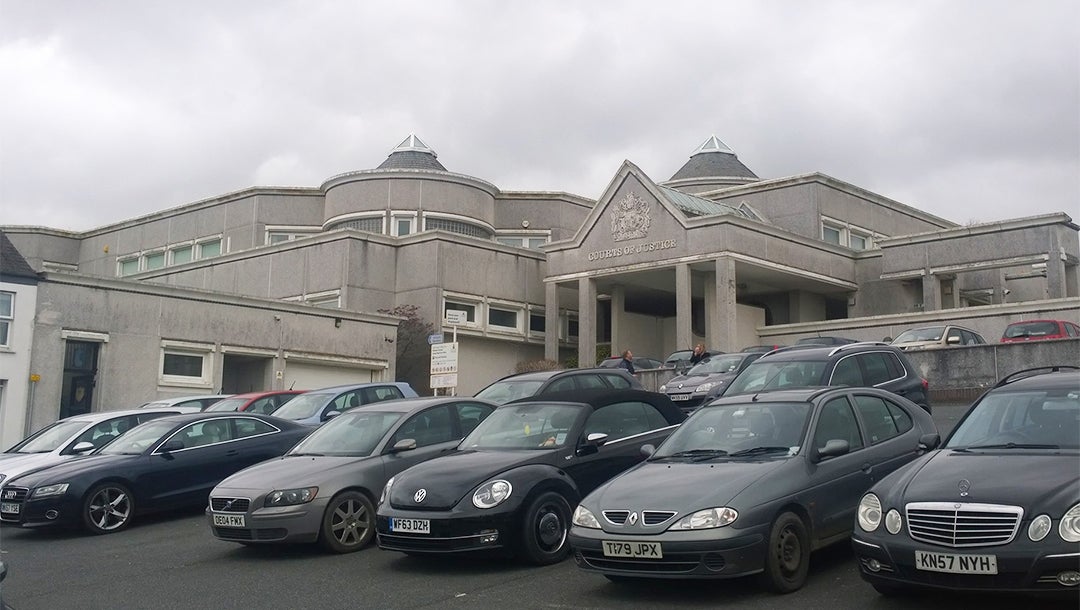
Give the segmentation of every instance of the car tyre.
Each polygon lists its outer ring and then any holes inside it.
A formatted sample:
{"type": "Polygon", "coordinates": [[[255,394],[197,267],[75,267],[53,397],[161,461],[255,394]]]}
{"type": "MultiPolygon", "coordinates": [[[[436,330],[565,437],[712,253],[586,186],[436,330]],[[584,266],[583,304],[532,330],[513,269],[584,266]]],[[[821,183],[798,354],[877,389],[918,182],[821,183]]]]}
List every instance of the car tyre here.
{"type": "Polygon", "coordinates": [[[548,565],[563,561],[569,554],[569,545],[567,540],[571,513],[568,502],[561,494],[549,491],[541,494],[532,500],[524,514],[524,521],[522,529],[522,555],[527,562],[536,565],[548,565]]]}
{"type": "Polygon", "coordinates": [[[810,549],[809,538],[806,527],[801,518],[794,513],[786,512],[780,515],[773,524],[769,536],[764,569],[762,576],[763,584],[769,589],[778,593],[789,593],[800,589],[804,584],[808,573],[810,549]]]}
{"type": "Polygon", "coordinates": [[[134,515],[135,504],[134,499],[129,489],[120,483],[108,482],[94,486],[85,496],[82,509],[82,518],[85,528],[90,532],[98,535],[115,533],[124,529],[130,524],[134,515]]]}
{"type": "Polygon", "coordinates": [[[326,550],[336,553],[347,553],[356,551],[368,545],[373,540],[375,529],[375,510],[371,501],[365,494],[355,491],[347,491],[335,495],[328,504],[324,514],[319,535],[319,543],[326,550]]]}

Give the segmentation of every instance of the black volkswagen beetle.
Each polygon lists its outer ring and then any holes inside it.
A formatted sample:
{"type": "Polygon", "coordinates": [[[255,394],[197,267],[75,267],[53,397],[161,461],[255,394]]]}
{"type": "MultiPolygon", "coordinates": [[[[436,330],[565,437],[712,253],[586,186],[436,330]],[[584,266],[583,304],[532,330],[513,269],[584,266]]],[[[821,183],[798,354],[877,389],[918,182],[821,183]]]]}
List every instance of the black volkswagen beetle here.
{"type": "Polygon", "coordinates": [[[887,596],[911,588],[1014,592],[1080,599],[1080,368],[1061,366],[1020,371],[1002,379],[970,408],[941,447],[877,483],[861,500],[852,541],[862,577],[887,596]]]}
{"type": "Polygon", "coordinates": [[[459,444],[457,452],[411,467],[388,481],[379,500],[376,523],[380,548],[415,553],[448,553],[497,550],[518,556],[533,564],[549,564],[565,559],[569,549],[565,542],[571,514],[579,499],[606,480],[645,458],[640,447],[665,439],[686,416],[664,395],[640,390],[587,390],[567,393],[556,393],[500,406],[459,444]]]}
{"type": "Polygon", "coordinates": [[[617,581],[635,577],[662,578],[728,578],[761,573],[764,585],[780,593],[800,589],[806,578],[811,550],[849,539],[858,500],[874,482],[937,444],[940,439],[930,415],[912,402],[880,389],[845,387],[803,389],[721,398],[697,410],[643,463],[601,486],[582,500],[573,515],[570,541],[578,566],[617,581]]]}
{"type": "Polygon", "coordinates": [[[113,533],[126,528],[137,514],[206,504],[210,490],[226,476],[255,463],[281,455],[311,431],[309,427],[270,416],[234,412],[217,414],[197,413],[162,417],[136,426],[92,454],[16,477],[5,486],[0,501],[0,520],[27,527],[81,524],[93,534],[113,533]]]}

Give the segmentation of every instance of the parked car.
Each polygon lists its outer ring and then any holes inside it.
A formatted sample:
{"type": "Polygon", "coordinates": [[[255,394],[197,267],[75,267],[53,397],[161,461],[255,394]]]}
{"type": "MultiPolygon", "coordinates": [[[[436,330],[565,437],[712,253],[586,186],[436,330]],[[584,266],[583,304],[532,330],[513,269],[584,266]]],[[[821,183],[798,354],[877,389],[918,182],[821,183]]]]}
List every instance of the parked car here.
{"type": "Polygon", "coordinates": [[[645,458],[640,447],[663,440],[686,416],[663,394],[638,390],[583,390],[559,393],[500,406],[461,442],[457,452],[409,468],[388,481],[379,500],[376,523],[380,548],[415,554],[438,554],[504,550],[534,564],[549,564],[563,560],[570,549],[565,542],[571,514],[579,499],[601,483],[645,458]]]}
{"type": "Polygon", "coordinates": [[[1021,371],[1005,377],[970,407],[939,450],[928,454],[876,483],[860,501],[853,541],[861,576],[883,594],[891,595],[915,588],[1013,592],[1058,595],[1077,602],[1079,579],[1078,554],[1080,530],[1080,367],[1060,366],[1021,371]]]}
{"type": "Polygon", "coordinates": [[[404,398],[414,398],[419,396],[407,382],[373,382],[335,386],[305,392],[289,401],[273,412],[273,416],[312,426],[317,426],[348,409],[367,404],[404,398]]]}
{"type": "Polygon", "coordinates": [[[764,354],[760,352],[726,354],[710,357],[691,368],[682,375],[678,375],[659,387],[659,391],[664,393],[684,411],[689,412],[719,396],[726,386],[744,369],[764,354]]]}
{"type": "Polygon", "coordinates": [[[307,434],[310,428],[268,416],[241,413],[213,414],[196,413],[165,416],[139,425],[90,455],[71,459],[56,465],[24,474],[7,482],[0,497],[0,521],[30,527],[80,524],[93,534],[114,533],[126,528],[138,514],[196,506],[205,506],[210,490],[228,475],[252,464],[281,455],[307,434]]]}
{"type": "MultiPolygon", "coordinates": [[[[631,359],[636,370],[643,370],[664,368],[664,363],[656,359],[648,357],[638,357],[636,356],[631,359]]],[[[621,366],[622,359],[621,355],[616,355],[600,361],[596,366],[600,368],[616,368],[621,366]]]]}
{"type": "Polygon", "coordinates": [[[856,340],[844,337],[832,336],[818,336],[814,337],[806,337],[798,339],[795,343],[795,345],[843,345],[857,342],[856,340]]]}
{"type": "Polygon", "coordinates": [[[137,425],[163,416],[179,414],[181,410],[175,409],[139,409],[88,413],[62,419],[39,430],[0,454],[0,490],[6,481],[30,471],[43,468],[94,451],[137,425]]]}
{"type": "Polygon", "coordinates": [[[1080,326],[1073,322],[1058,320],[1027,320],[1009,324],[1002,335],[1001,342],[1012,342],[1036,340],[1058,339],[1074,337],[1080,337],[1080,326]]]}
{"type": "Polygon", "coordinates": [[[904,350],[911,350],[930,349],[957,346],[986,344],[985,339],[978,333],[970,329],[955,325],[939,325],[906,330],[896,337],[890,344],[904,350]]]}
{"type": "Polygon", "coordinates": [[[668,355],[665,359],[663,365],[664,368],[670,368],[681,369],[686,368],[693,353],[693,349],[687,349],[685,350],[677,350],[668,355]]]}
{"type": "Polygon", "coordinates": [[[641,382],[623,368],[595,368],[593,369],[572,369],[530,372],[515,374],[499,379],[478,392],[475,396],[498,404],[554,392],[594,389],[643,389],[641,382]]]}
{"type": "Polygon", "coordinates": [[[186,413],[196,413],[204,410],[211,405],[231,396],[228,394],[216,394],[212,395],[200,395],[166,398],[153,401],[142,404],[139,408],[150,409],[168,408],[173,409],[177,408],[186,413]]]}
{"type": "Polygon", "coordinates": [[[237,394],[221,400],[207,407],[204,411],[209,412],[223,412],[234,411],[264,414],[268,415],[274,413],[279,407],[298,395],[303,394],[304,390],[278,390],[237,394]]]}
{"type": "Polygon", "coordinates": [[[374,539],[375,501],[389,478],[409,467],[454,450],[460,441],[498,406],[475,398],[437,397],[390,401],[350,410],[321,426],[280,458],[257,464],[228,477],[212,490],[207,513],[213,535],[221,540],[245,543],[317,543],[329,552],[344,553],[362,549],[374,539]]]}
{"type": "Polygon", "coordinates": [[[722,395],[727,396],[789,388],[831,386],[878,387],[908,399],[930,412],[928,381],[920,376],[902,351],[895,347],[881,343],[855,343],[835,347],[795,346],[768,353],[750,365],[730,383],[722,395]]]}
{"type": "Polygon", "coordinates": [[[940,440],[931,416],[913,403],[888,392],[870,388],[794,389],[751,396],[724,397],[698,410],[642,463],[604,484],[584,498],[575,511],[569,540],[579,567],[618,580],[633,578],[733,578],[761,572],[764,585],[777,592],[792,592],[805,584],[811,551],[849,538],[858,500],[876,480],[936,446],[940,440]]]}
{"type": "Polygon", "coordinates": [[[758,345],[748,346],[741,349],[740,352],[761,352],[765,353],[779,349],[786,346],[776,344],[769,344],[765,345],[758,345]]]}

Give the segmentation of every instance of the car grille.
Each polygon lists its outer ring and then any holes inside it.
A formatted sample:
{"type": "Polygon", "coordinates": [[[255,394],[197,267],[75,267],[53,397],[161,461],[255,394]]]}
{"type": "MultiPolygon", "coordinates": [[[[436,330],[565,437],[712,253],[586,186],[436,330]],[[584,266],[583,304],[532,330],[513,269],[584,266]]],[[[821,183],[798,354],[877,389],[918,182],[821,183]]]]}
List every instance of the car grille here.
{"type": "Polygon", "coordinates": [[[1001,505],[965,503],[928,502],[924,503],[910,503],[906,507],[908,529],[911,539],[937,545],[957,548],[1008,544],[1016,535],[1024,512],[1022,507],[1001,505]]]}
{"type": "MultiPolygon", "coordinates": [[[[647,526],[653,526],[661,524],[675,516],[677,512],[671,511],[644,510],[640,512],[641,524],[647,526]]],[[[626,525],[629,518],[632,512],[625,510],[607,510],[602,512],[605,519],[610,523],[616,525],[626,525]]]]}
{"type": "Polygon", "coordinates": [[[211,510],[218,512],[227,512],[246,513],[250,506],[250,500],[247,498],[211,497],[210,502],[211,510]]]}
{"type": "Polygon", "coordinates": [[[0,496],[0,500],[7,502],[21,502],[25,500],[29,492],[29,488],[23,487],[14,487],[8,486],[3,488],[3,492],[0,496]]]}
{"type": "Polygon", "coordinates": [[[219,528],[215,527],[213,531],[215,536],[223,540],[238,541],[279,540],[285,538],[287,534],[287,530],[283,528],[250,529],[230,528],[219,528]]]}

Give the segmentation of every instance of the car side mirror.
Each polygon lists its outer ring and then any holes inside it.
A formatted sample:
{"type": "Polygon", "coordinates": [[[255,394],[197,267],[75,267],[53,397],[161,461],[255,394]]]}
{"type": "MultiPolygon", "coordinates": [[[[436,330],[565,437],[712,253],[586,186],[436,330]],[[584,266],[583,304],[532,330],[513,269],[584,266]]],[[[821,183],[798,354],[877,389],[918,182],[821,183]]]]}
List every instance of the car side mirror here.
{"type": "Polygon", "coordinates": [[[640,447],[640,452],[645,458],[649,458],[655,453],[656,449],[654,445],[650,444],[645,444],[640,447]]]}
{"type": "Polygon", "coordinates": [[[415,439],[405,438],[397,441],[391,448],[390,453],[397,453],[416,449],[417,444],[415,439]]]}
{"type": "Polygon", "coordinates": [[[826,442],[825,446],[819,449],[815,449],[812,453],[815,463],[826,458],[840,456],[850,452],[850,445],[847,440],[833,439],[826,442]]]}
{"type": "Polygon", "coordinates": [[[184,449],[185,446],[182,440],[173,438],[169,440],[161,446],[161,452],[165,454],[184,449]]]}
{"type": "Polygon", "coordinates": [[[72,448],[71,452],[78,455],[85,454],[91,451],[95,448],[94,444],[90,442],[83,441],[75,444],[72,448]]]}
{"type": "Polygon", "coordinates": [[[608,439],[608,435],[604,433],[589,433],[586,438],[586,443],[593,445],[598,447],[603,445],[606,441],[608,439]]]}
{"type": "Polygon", "coordinates": [[[935,433],[927,434],[920,437],[919,442],[919,449],[925,451],[936,449],[940,444],[941,440],[939,434],[935,433]]]}
{"type": "Polygon", "coordinates": [[[946,343],[950,345],[959,345],[961,342],[961,338],[957,336],[951,336],[946,338],[946,343]]]}
{"type": "Polygon", "coordinates": [[[324,416],[323,421],[328,421],[333,418],[341,414],[341,412],[339,411],[334,410],[329,412],[324,416]]]}

